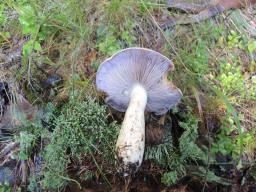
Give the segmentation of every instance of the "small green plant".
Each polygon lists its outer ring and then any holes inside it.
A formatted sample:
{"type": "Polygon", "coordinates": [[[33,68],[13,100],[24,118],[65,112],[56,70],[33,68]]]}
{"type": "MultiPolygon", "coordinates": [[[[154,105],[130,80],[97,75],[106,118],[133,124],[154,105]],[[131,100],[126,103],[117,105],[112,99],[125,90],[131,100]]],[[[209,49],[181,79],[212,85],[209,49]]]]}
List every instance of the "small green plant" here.
{"type": "Polygon", "coordinates": [[[227,44],[229,48],[235,48],[235,47],[239,48],[243,48],[243,45],[242,36],[237,33],[236,31],[232,30],[231,29],[229,36],[228,34],[228,39],[227,44]]]}
{"type": "Polygon", "coordinates": [[[134,10],[137,6],[136,2],[131,0],[123,1],[118,0],[114,0],[106,3],[104,7],[106,14],[102,19],[101,23],[97,29],[97,47],[101,53],[107,56],[110,56],[121,49],[133,46],[135,43],[136,38],[132,35],[136,24],[133,22],[133,18],[134,18],[136,13],[134,10]]]}
{"type": "Polygon", "coordinates": [[[6,19],[6,17],[4,13],[4,9],[5,7],[4,3],[0,3],[0,26],[1,26],[5,23],[6,19]]]}
{"type": "Polygon", "coordinates": [[[0,187],[0,192],[11,192],[12,190],[12,188],[7,185],[3,185],[1,186],[0,187]]]}
{"type": "Polygon", "coordinates": [[[164,143],[155,146],[149,147],[146,148],[145,154],[145,158],[154,162],[158,165],[172,171],[169,171],[163,174],[161,180],[162,183],[168,186],[177,182],[177,180],[186,174],[186,170],[184,165],[177,150],[172,144],[172,140],[171,135],[167,135],[164,143]]]}
{"type": "Polygon", "coordinates": [[[237,146],[236,141],[236,139],[230,137],[230,135],[236,131],[237,131],[237,128],[232,117],[228,116],[225,118],[223,118],[222,123],[219,134],[217,136],[215,143],[213,143],[212,150],[213,153],[220,153],[224,155],[232,155],[233,157],[237,157],[239,154],[239,146],[237,146]]]}
{"type": "Polygon", "coordinates": [[[179,122],[179,126],[185,130],[179,140],[179,149],[181,153],[181,159],[184,163],[185,162],[189,160],[195,161],[200,160],[206,161],[206,157],[203,151],[197,146],[196,142],[198,135],[198,119],[192,116],[187,116],[185,122],[179,122]]]}
{"type": "Polygon", "coordinates": [[[199,161],[206,162],[206,155],[195,143],[198,136],[198,131],[197,133],[198,126],[198,122],[197,118],[196,118],[189,114],[190,115],[185,115],[185,121],[179,122],[179,126],[185,130],[179,140],[179,147],[177,150],[172,144],[172,139],[171,135],[167,135],[164,143],[154,146],[146,148],[145,154],[145,158],[153,161],[159,165],[168,169],[168,171],[162,175],[161,182],[168,186],[176,183],[178,179],[186,175],[186,164],[199,161]]]}
{"type": "Polygon", "coordinates": [[[193,42],[189,50],[183,49],[185,50],[181,50],[181,57],[183,58],[184,62],[189,68],[192,71],[200,75],[206,74],[208,73],[210,69],[208,64],[209,56],[208,52],[207,51],[207,42],[201,39],[196,40],[198,41],[193,42]]]}
{"type": "Polygon", "coordinates": [[[116,36],[110,35],[101,42],[100,42],[98,46],[99,50],[100,51],[104,54],[108,56],[110,56],[116,52],[121,49],[121,46],[117,39],[114,37],[116,36]]]}
{"type": "Polygon", "coordinates": [[[253,54],[254,52],[255,50],[256,52],[256,40],[249,40],[247,47],[249,54],[253,54]]]}
{"type": "Polygon", "coordinates": [[[169,172],[167,172],[163,174],[161,178],[161,182],[167,186],[169,186],[176,183],[178,179],[177,172],[173,171],[169,172]]]}
{"type": "Polygon", "coordinates": [[[79,162],[82,162],[85,157],[93,160],[96,153],[102,155],[106,162],[110,164],[113,163],[114,157],[113,149],[114,143],[113,143],[116,139],[118,130],[118,126],[114,123],[110,125],[107,124],[107,120],[106,107],[95,103],[92,99],[88,99],[85,101],[79,101],[78,98],[72,98],[63,108],[58,116],[54,120],[55,129],[50,136],[51,143],[46,148],[44,155],[46,168],[44,171],[44,175],[43,184],[46,189],[62,189],[68,182],[73,180],[68,175],[67,169],[71,159],[75,159],[79,162]]]}
{"type": "Polygon", "coordinates": [[[1,44],[2,40],[8,41],[8,38],[10,38],[10,34],[9,32],[4,30],[4,25],[6,24],[7,18],[4,11],[5,11],[5,7],[6,7],[4,3],[0,3],[0,42],[1,44]]]}
{"type": "Polygon", "coordinates": [[[240,158],[242,154],[241,153],[241,147],[244,149],[243,153],[245,153],[250,157],[254,158],[254,152],[253,152],[256,148],[256,144],[254,139],[255,135],[255,130],[253,129],[250,131],[243,131],[245,130],[239,132],[239,131],[233,117],[229,115],[225,115],[221,120],[221,125],[220,130],[216,137],[216,141],[212,144],[211,152],[214,154],[220,153],[224,155],[228,155],[232,156],[234,160],[236,160],[240,158]]]}
{"type": "Polygon", "coordinates": [[[20,136],[18,140],[19,140],[20,144],[20,148],[19,157],[20,160],[27,160],[28,158],[31,154],[31,150],[33,147],[33,142],[35,141],[35,137],[34,135],[27,132],[20,132],[20,136]]]}
{"type": "Polygon", "coordinates": [[[192,176],[193,175],[200,177],[202,179],[203,179],[208,182],[218,183],[224,185],[231,185],[230,182],[221,177],[217,176],[213,171],[207,170],[203,167],[199,166],[197,171],[192,172],[192,176]]]}
{"type": "Polygon", "coordinates": [[[20,15],[19,17],[19,21],[21,25],[22,29],[22,34],[25,35],[30,35],[30,39],[28,42],[27,41],[23,47],[23,55],[27,57],[31,54],[33,50],[40,51],[42,50],[40,43],[41,40],[45,40],[43,39],[45,38],[40,31],[40,25],[42,21],[42,18],[38,18],[40,17],[36,14],[36,11],[34,7],[33,8],[30,4],[24,3],[26,4],[23,4],[18,7],[18,11],[20,15]]]}
{"type": "Polygon", "coordinates": [[[34,175],[32,176],[30,176],[29,181],[29,183],[27,191],[32,192],[43,192],[42,188],[40,188],[40,182],[39,184],[40,180],[40,176],[36,175],[36,176],[34,175]]]}
{"type": "Polygon", "coordinates": [[[121,49],[127,47],[131,46],[134,44],[135,38],[131,36],[129,31],[132,30],[133,26],[129,21],[127,21],[125,27],[124,25],[125,30],[121,31],[118,30],[116,26],[112,25],[108,26],[108,28],[107,28],[103,25],[100,26],[97,31],[98,41],[99,43],[97,47],[98,47],[99,51],[108,56],[110,56],[121,49]]]}
{"type": "Polygon", "coordinates": [[[225,95],[228,96],[240,95],[240,97],[236,97],[236,101],[239,101],[239,99],[250,99],[255,100],[256,98],[256,91],[255,93],[256,87],[256,78],[252,77],[251,79],[247,79],[242,75],[241,68],[238,66],[232,65],[229,63],[223,63],[221,66],[220,76],[219,74],[218,78],[222,90],[225,95]]]}

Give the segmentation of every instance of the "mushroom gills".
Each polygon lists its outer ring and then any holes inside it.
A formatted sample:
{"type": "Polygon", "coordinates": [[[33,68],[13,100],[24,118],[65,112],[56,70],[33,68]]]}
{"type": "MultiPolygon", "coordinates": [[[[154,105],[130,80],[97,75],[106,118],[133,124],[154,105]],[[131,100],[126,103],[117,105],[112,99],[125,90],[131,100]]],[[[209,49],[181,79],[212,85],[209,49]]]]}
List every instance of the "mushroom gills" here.
{"type": "Polygon", "coordinates": [[[145,120],[144,113],[147,102],[147,94],[146,90],[143,86],[139,84],[135,84],[132,88],[129,103],[119,135],[117,140],[116,147],[116,156],[118,163],[119,168],[119,172],[123,173],[124,176],[127,176],[137,171],[140,166],[142,162],[144,152],[145,144],[145,120]]]}

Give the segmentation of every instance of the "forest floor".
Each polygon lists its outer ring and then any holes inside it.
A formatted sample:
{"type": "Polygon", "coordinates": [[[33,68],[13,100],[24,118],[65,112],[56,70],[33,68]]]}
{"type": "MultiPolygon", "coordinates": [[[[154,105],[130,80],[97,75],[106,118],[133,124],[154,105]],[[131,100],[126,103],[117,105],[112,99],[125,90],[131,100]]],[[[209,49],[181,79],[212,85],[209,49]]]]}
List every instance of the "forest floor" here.
{"type": "Polygon", "coordinates": [[[161,24],[169,18],[183,13],[168,9],[164,1],[142,0],[114,0],[110,1],[78,0],[7,0],[0,2],[0,150],[0,191],[144,191],[180,192],[201,191],[256,191],[256,34],[256,6],[242,9],[228,10],[215,17],[199,23],[180,25],[166,29],[161,29],[161,24]],[[183,93],[182,101],[162,117],[146,113],[146,149],[142,165],[138,172],[132,176],[129,182],[118,174],[114,158],[114,147],[124,115],[112,109],[105,104],[104,95],[96,90],[95,78],[98,67],[105,60],[120,50],[129,47],[142,47],[152,49],[161,53],[173,61],[176,69],[167,76],[183,93]]]}

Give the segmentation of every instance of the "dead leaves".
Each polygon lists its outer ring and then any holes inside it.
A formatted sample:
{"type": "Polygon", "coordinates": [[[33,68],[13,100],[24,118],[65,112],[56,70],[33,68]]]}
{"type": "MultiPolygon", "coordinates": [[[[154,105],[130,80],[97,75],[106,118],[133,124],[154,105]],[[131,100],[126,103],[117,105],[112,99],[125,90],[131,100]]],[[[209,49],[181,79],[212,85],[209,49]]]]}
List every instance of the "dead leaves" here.
{"type": "Polygon", "coordinates": [[[38,108],[29,103],[21,94],[18,94],[17,97],[16,102],[12,102],[6,106],[6,108],[4,112],[0,118],[0,129],[5,129],[17,127],[22,126],[24,122],[29,121],[33,121],[35,118],[38,111],[38,108]]]}

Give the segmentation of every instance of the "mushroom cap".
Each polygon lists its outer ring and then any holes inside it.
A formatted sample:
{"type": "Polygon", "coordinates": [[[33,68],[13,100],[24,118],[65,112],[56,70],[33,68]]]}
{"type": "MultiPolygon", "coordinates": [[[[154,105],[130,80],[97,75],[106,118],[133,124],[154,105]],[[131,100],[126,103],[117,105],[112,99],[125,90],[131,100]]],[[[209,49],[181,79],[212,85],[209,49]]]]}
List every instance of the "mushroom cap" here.
{"type": "Polygon", "coordinates": [[[146,111],[153,112],[158,115],[161,115],[165,113],[173,106],[178,103],[181,98],[182,94],[180,90],[167,80],[167,72],[170,70],[174,70],[174,66],[171,60],[159,53],[150,49],[134,47],[122,50],[118,52],[101,64],[97,72],[96,79],[96,83],[97,89],[106,93],[107,93],[106,103],[118,111],[125,112],[129,103],[131,90],[134,84],[138,83],[144,87],[147,92],[147,100],[146,111]]]}

